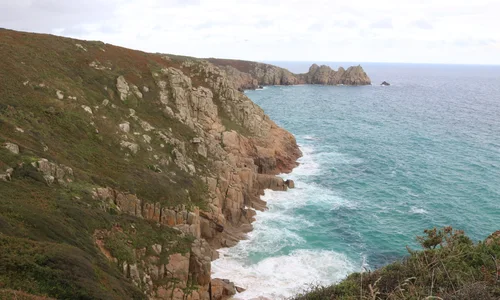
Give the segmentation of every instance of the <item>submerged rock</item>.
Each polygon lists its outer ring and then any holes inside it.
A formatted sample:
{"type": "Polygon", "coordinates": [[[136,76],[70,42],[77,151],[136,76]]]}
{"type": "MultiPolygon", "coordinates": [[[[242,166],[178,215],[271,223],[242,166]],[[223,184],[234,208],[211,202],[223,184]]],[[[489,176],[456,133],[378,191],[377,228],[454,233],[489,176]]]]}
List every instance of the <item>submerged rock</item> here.
{"type": "Polygon", "coordinates": [[[390,83],[389,83],[385,81],[384,81],[380,84],[383,86],[390,86],[390,83]]]}

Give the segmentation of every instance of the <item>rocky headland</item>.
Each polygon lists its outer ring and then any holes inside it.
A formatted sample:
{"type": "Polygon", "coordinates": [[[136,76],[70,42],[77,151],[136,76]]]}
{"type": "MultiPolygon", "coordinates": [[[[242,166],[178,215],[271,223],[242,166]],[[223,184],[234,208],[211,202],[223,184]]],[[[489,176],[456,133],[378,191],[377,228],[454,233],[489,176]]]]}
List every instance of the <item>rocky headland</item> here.
{"type": "Polygon", "coordinates": [[[240,90],[249,89],[256,89],[260,86],[271,85],[286,85],[309,84],[332,85],[350,85],[355,86],[371,84],[371,80],[361,66],[350,66],[347,70],[341,67],[336,71],[325,65],[318,66],[314,64],[310,67],[308,72],[303,74],[296,74],[292,73],[286,69],[271,65],[262,63],[237,60],[221,59],[209,58],[208,61],[218,66],[234,79],[235,88],[240,90]]]}
{"type": "Polygon", "coordinates": [[[293,135],[276,125],[261,109],[242,93],[242,89],[256,88],[260,85],[313,83],[361,85],[371,83],[360,66],[334,71],[327,67],[313,65],[307,74],[295,75],[284,69],[260,63],[228,64],[217,61],[135,51],[103,43],[0,29],[0,191],[0,267],[0,297],[18,293],[28,297],[107,299],[225,299],[238,289],[226,280],[211,278],[211,261],[217,258],[217,248],[233,246],[251,230],[256,210],[264,210],[267,204],[259,198],[267,188],[284,192],[295,184],[275,175],[292,171],[301,154],[293,135]]]}

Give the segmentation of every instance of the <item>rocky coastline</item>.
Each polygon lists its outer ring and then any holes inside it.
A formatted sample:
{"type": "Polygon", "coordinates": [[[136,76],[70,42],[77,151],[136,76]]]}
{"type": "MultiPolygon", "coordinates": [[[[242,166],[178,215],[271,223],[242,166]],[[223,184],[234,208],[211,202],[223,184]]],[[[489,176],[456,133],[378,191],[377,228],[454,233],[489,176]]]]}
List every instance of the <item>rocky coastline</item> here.
{"type": "MultiPolygon", "coordinates": [[[[82,41],[46,35],[0,30],[0,42],[5,45],[0,70],[10,70],[5,82],[7,94],[0,91],[0,132],[0,168],[0,184],[11,201],[19,201],[18,208],[27,205],[23,192],[40,195],[40,184],[45,186],[47,196],[38,196],[45,202],[68,198],[86,223],[96,224],[82,231],[79,226],[72,229],[93,244],[71,245],[73,251],[97,250],[87,264],[98,261],[100,266],[110,264],[120,272],[119,277],[105,267],[94,266],[112,287],[105,288],[90,279],[89,287],[80,286],[76,278],[74,284],[90,297],[131,298],[130,293],[149,299],[202,300],[226,299],[237,290],[231,282],[211,277],[211,261],[218,257],[216,249],[233,246],[251,230],[256,210],[266,210],[266,203],[260,197],[266,189],[285,191],[294,186],[293,181],[286,181],[275,175],[291,172],[301,154],[293,135],[276,124],[240,90],[273,84],[341,84],[358,85],[371,83],[360,66],[334,71],[328,67],[313,65],[307,74],[296,75],[278,67],[257,63],[232,66],[201,59],[160,54],[150,54],[98,42],[82,41]],[[90,222],[94,215],[103,215],[103,223],[90,222]],[[32,49],[42,49],[44,59],[37,58],[32,49]]],[[[67,242],[51,235],[38,237],[38,243],[65,246],[67,242]]],[[[58,210],[42,213],[40,218],[69,218],[66,213],[58,210]]],[[[15,234],[11,237],[16,245],[33,242],[15,234]]],[[[53,296],[50,291],[31,289],[34,294],[53,296]]],[[[11,286],[22,291],[24,284],[11,286]]],[[[12,276],[31,277],[14,272],[12,276]]],[[[43,276],[31,280],[45,281],[43,276]]]]}
{"type": "Polygon", "coordinates": [[[356,66],[352,66],[346,69],[341,67],[336,71],[328,66],[324,65],[319,66],[316,64],[311,65],[307,73],[301,74],[295,74],[283,68],[272,65],[261,63],[247,61],[211,58],[207,60],[225,71],[233,79],[236,89],[242,90],[249,89],[257,89],[260,87],[268,85],[288,85],[307,84],[330,85],[347,85],[352,86],[371,85],[371,80],[360,65],[356,66]]]}

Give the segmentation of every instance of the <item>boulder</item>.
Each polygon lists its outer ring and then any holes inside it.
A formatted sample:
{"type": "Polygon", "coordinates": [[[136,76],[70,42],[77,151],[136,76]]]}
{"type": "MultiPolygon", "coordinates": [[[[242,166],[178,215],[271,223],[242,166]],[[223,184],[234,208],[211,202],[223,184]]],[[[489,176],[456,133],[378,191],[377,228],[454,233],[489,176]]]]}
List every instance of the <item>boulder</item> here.
{"type": "Polygon", "coordinates": [[[390,83],[389,83],[385,81],[384,80],[381,84],[381,86],[390,86],[390,83]]]}
{"type": "Polygon", "coordinates": [[[289,179],[285,181],[285,184],[287,187],[292,189],[295,188],[295,184],[293,180],[289,179]]]}
{"type": "Polygon", "coordinates": [[[63,100],[64,99],[64,95],[62,91],[58,90],[56,91],[56,95],[59,100],[63,100]]]}
{"type": "Polygon", "coordinates": [[[120,99],[123,101],[125,101],[128,97],[130,92],[130,88],[127,82],[123,76],[119,76],[117,79],[116,86],[118,91],[120,95],[120,99]]]}
{"type": "Polygon", "coordinates": [[[236,294],[236,289],[233,283],[226,279],[221,279],[217,278],[211,280],[211,289],[212,293],[211,298],[213,300],[220,300],[227,299],[236,294]]]}
{"type": "Polygon", "coordinates": [[[92,115],[93,113],[92,109],[88,106],[84,105],[81,106],[85,111],[86,112],[92,115]]]}
{"type": "Polygon", "coordinates": [[[130,124],[129,122],[125,122],[120,124],[119,125],[120,130],[126,133],[129,133],[130,131],[130,124]]]}
{"type": "Polygon", "coordinates": [[[11,152],[15,154],[19,154],[20,150],[18,145],[13,143],[8,142],[6,143],[5,143],[4,147],[11,152]]]}
{"type": "Polygon", "coordinates": [[[139,150],[140,148],[138,144],[125,141],[121,141],[120,146],[123,148],[127,148],[134,154],[136,154],[139,150]]]}
{"type": "Polygon", "coordinates": [[[68,182],[72,182],[74,176],[73,169],[64,165],[51,162],[46,159],[42,159],[32,163],[32,166],[35,167],[38,172],[42,173],[43,178],[48,185],[50,185],[55,182],[61,184],[65,184],[68,182]]]}

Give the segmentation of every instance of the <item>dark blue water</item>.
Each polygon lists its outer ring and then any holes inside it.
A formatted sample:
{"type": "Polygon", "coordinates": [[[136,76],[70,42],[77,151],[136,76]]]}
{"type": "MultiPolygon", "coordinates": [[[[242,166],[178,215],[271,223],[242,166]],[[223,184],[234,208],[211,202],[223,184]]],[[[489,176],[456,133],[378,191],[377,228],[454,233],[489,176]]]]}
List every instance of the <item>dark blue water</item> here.
{"type": "MultiPolygon", "coordinates": [[[[375,85],[366,87],[316,86],[267,87],[263,90],[246,92],[248,96],[263,108],[272,119],[295,135],[304,152],[300,167],[286,177],[296,180],[297,188],[287,193],[267,192],[265,198],[269,203],[270,211],[260,214],[249,239],[226,251],[224,258],[214,263],[215,272],[251,289],[240,297],[246,299],[261,295],[276,298],[289,295],[311,282],[326,284],[340,279],[347,274],[365,267],[373,269],[406,255],[405,245],[418,249],[415,239],[426,228],[448,226],[463,230],[475,240],[483,239],[493,231],[500,229],[500,67],[384,64],[362,64],[375,85]],[[376,85],[384,80],[392,83],[388,88],[376,85]]],[[[308,63],[280,63],[294,72],[307,72],[308,63]]]]}

